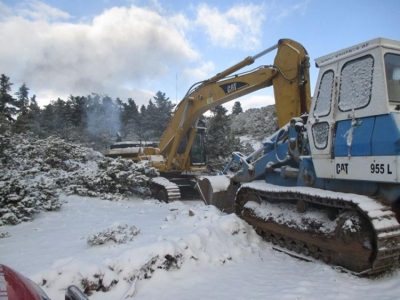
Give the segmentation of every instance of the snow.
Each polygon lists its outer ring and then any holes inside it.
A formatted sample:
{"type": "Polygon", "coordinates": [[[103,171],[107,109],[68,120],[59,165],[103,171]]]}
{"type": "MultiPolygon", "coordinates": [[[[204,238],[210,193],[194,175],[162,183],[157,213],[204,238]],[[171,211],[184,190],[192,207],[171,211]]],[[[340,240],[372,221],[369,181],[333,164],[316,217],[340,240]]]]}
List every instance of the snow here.
{"type": "Polygon", "coordinates": [[[256,145],[261,142],[263,138],[267,137],[274,133],[277,129],[277,120],[275,110],[275,105],[265,106],[267,107],[249,109],[237,115],[231,115],[231,127],[232,133],[236,135],[241,137],[241,139],[244,143],[249,142],[253,147],[255,149],[260,148],[256,145]]]}
{"type": "Polygon", "coordinates": [[[89,299],[121,299],[128,294],[137,299],[330,299],[398,299],[400,271],[375,279],[363,279],[341,272],[320,262],[305,262],[273,250],[271,244],[262,241],[252,228],[236,216],[221,213],[214,206],[207,206],[198,201],[163,203],[150,199],[131,198],[120,201],[110,201],[87,197],[62,195],[60,200],[64,203],[59,211],[42,213],[32,221],[12,226],[2,226],[11,235],[0,240],[0,261],[42,284],[44,289],[52,299],[63,299],[64,290],[70,283],[80,285],[83,279],[87,283],[98,284],[95,274],[101,277],[103,287],[110,287],[108,292],[93,292],[89,299]],[[113,243],[91,246],[87,243],[87,238],[108,228],[117,228],[119,223],[135,227],[141,231],[131,239],[121,244],[113,243]]]}
{"type": "MultiPolygon", "coordinates": [[[[327,216],[323,212],[310,208],[304,214],[298,214],[295,207],[293,205],[282,203],[277,204],[267,203],[262,203],[260,204],[253,201],[250,201],[245,204],[245,208],[252,210],[256,216],[264,220],[273,220],[280,224],[284,224],[290,227],[299,228],[304,231],[311,230],[315,230],[327,234],[334,232],[337,225],[336,221],[330,221],[327,216]]],[[[350,227],[351,224],[346,224],[350,227]]]]}
{"type": "Polygon", "coordinates": [[[153,182],[163,186],[167,188],[170,187],[170,188],[174,187],[174,188],[178,186],[174,183],[168,180],[167,178],[163,177],[156,177],[152,178],[152,180],[153,182]]]}
{"type": "Polygon", "coordinates": [[[243,135],[239,137],[242,144],[246,144],[246,143],[250,144],[253,149],[258,149],[262,147],[263,145],[261,141],[260,142],[260,138],[256,138],[251,135],[243,135]]]}
{"type": "MultiPolygon", "coordinates": [[[[386,216],[392,216],[393,214],[389,212],[386,214],[381,213],[387,210],[386,207],[369,197],[361,195],[349,193],[343,193],[323,190],[321,189],[306,187],[288,187],[275,185],[267,183],[261,180],[255,181],[243,184],[242,187],[249,187],[262,190],[278,192],[291,192],[296,193],[300,192],[312,196],[318,196],[333,199],[339,198],[356,204],[364,211],[368,211],[368,215],[372,218],[376,218],[376,221],[380,221],[385,222],[386,216]]],[[[392,220],[386,220],[390,222],[392,220]]]]}
{"type": "Polygon", "coordinates": [[[329,128],[329,124],[326,122],[319,122],[321,123],[317,123],[312,126],[312,130],[313,136],[316,146],[318,149],[322,149],[326,148],[328,140],[329,128]]]}
{"type": "Polygon", "coordinates": [[[58,210],[62,205],[58,196],[61,191],[70,194],[78,194],[84,196],[95,196],[110,200],[113,199],[117,200],[133,194],[150,195],[148,187],[149,177],[159,175],[157,170],[144,164],[137,164],[129,160],[107,158],[91,149],[78,145],[69,143],[56,137],[49,137],[45,139],[39,139],[31,134],[12,134],[8,132],[0,135],[0,183],[0,225],[13,224],[31,220],[41,211],[58,210]]]}
{"type": "Polygon", "coordinates": [[[199,177],[200,182],[201,181],[207,179],[210,184],[214,193],[227,190],[230,184],[230,180],[228,176],[224,175],[220,175],[218,176],[203,176],[199,177]]]}
{"type": "Polygon", "coordinates": [[[347,111],[353,109],[357,109],[365,106],[369,103],[371,95],[374,60],[371,56],[365,56],[363,58],[351,61],[345,64],[341,71],[341,77],[339,99],[339,108],[343,111],[347,111]]]}

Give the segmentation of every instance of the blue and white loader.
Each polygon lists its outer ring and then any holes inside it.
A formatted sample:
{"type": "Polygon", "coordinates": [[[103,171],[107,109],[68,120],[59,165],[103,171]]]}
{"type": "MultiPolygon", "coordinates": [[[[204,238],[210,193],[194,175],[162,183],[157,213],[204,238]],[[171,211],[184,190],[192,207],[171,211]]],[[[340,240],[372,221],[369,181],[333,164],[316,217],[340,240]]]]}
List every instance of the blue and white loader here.
{"type": "MultiPolygon", "coordinates": [[[[377,38],[316,59],[316,64],[320,70],[315,90],[308,113],[295,116],[264,142],[263,147],[248,156],[233,152],[232,160],[223,171],[224,175],[202,177],[198,182],[200,193],[206,202],[229,212],[234,212],[253,226],[259,234],[283,251],[296,255],[319,259],[359,275],[376,275],[398,266],[400,253],[400,42],[381,38],[377,38]]],[[[309,78],[302,78],[303,82],[309,78]]]]}

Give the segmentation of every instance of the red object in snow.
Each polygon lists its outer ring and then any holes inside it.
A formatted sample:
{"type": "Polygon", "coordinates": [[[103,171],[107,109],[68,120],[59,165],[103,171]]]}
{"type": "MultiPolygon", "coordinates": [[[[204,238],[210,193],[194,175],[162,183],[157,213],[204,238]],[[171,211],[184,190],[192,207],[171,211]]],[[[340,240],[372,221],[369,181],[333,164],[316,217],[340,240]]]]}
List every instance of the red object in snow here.
{"type": "Polygon", "coordinates": [[[14,270],[4,265],[0,264],[0,300],[50,300],[50,298],[45,294],[41,288],[32,281],[14,270]]]}

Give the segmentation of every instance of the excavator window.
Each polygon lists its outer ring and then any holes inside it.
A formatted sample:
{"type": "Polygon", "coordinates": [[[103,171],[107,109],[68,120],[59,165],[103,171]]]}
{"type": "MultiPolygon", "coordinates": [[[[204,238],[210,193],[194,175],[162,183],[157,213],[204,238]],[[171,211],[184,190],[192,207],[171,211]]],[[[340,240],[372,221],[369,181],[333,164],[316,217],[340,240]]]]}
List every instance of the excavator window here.
{"type": "Polygon", "coordinates": [[[387,89],[388,93],[389,101],[394,102],[400,102],[400,55],[391,53],[387,53],[384,58],[385,58],[386,77],[387,81],[387,89]]]}
{"type": "Polygon", "coordinates": [[[206,157],[204,141],[205,137],[205,130],[200,130],[198,129],[191,151],[191,156],[190,154],[191,162],[194,165],[205,165],[206,161],[206,157]]]}

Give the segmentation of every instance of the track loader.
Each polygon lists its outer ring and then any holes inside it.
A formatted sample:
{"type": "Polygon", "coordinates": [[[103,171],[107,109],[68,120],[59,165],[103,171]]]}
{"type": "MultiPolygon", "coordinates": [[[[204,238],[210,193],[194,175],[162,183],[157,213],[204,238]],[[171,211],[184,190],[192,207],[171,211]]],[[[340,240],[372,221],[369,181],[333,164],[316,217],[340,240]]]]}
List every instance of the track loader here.
{"type": "MultiPolygon", "coordinates": [[[[302,109],[288,119],[282,119],[278,112],[279,130],[264,141],[262,148],[247,156],[234,152],[231,161],[225,168],[222,176],[201,178],[198,183],[201,195],[206,203],[214,205],[227,212],[234,212],[252,225],[261,236],[274,244],[276,248],[297,256],[319,259],[359,275],[376,275],[398,266],[400,253],[400,42],[381,38],[376,38],[316,59],[316,64],[320,70],[310,108],[308,104],[308,77],[297,73],[289,68],[285,70],[278,65],[273,66],[285,84],[299,90],[297,94],[289,92],[282,97],[288,103],[297,103],[302,109]]],[[[281,86],[272,83],[275,93],[281,90],[281,86]]],[[[276,106],[280,105],[282,99],[276,97],[276,106]]]]}

